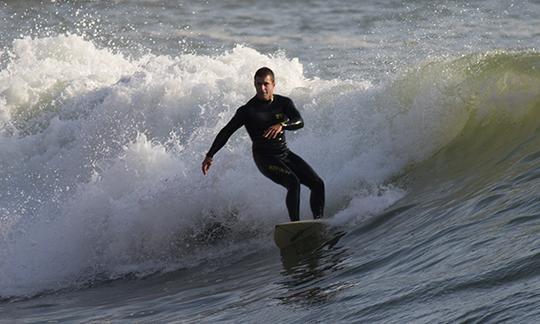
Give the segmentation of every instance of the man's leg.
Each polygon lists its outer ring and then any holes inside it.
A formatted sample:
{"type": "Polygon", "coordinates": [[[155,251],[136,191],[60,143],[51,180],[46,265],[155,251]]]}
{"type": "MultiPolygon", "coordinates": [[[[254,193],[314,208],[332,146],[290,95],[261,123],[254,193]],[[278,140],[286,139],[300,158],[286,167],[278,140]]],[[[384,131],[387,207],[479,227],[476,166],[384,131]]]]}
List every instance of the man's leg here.
{"type": "Polygon", "coordinates": [[[300,157],[292,152],[289,152],[286,160],[285,158],[285,163],[294,173],[298,178],[300,182],[310,188],[311,192],[310,199],[310,205],[314,219],[321,218],[324,216],[325,197],[325,187],[323,181],[311,167],[300,157]]]}
{"type": "Polygon", "coordinates": [[[273,181],[283,186],[287,189],[286,204],[288,210],[290,221],[299,221],[300,199],[300,182],[297,176],[293,173],[289,167],[276,157],[270,156],[254,155],[254,159],[257,166],[261,173],[273,181]]]}

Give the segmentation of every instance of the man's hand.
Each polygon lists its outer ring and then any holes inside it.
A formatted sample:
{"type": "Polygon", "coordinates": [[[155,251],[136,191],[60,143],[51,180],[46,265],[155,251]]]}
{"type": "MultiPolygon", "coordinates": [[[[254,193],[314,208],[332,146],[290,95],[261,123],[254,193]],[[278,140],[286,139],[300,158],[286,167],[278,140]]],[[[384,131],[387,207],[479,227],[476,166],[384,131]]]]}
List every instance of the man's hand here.
{"type": "Polygon", "coordinates": [[[269,139],[273,139],[275,138],[282,132],[283,126],[282,124],[278,123],[268,128],[263,134],[264,137],[269,139]]]}
{"type": "Polygon", "coordinates": [[[202,171],[205,176],[207,175],[208,171],[212,164],[212,158],[207,156],[203,161],[202,164],[202,171]]]}

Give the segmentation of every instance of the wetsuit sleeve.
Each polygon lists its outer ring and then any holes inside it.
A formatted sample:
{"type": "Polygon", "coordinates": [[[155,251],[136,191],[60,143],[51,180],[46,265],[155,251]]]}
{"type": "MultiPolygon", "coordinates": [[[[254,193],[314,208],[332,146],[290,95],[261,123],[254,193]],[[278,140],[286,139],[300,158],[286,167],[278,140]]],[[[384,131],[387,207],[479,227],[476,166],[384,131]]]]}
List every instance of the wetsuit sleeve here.
{"type": "Polygon", "coordinates": [[[226,143],[232,134],[242,126],[244,125],[244,120],[242,112],[241,114],[241,109],[238,109],[234,116],[228,123],[217,135],[211,147],[206,156],[212,158],[226,143]]]}
{"type": "Polygon", "coordinates": [[[282,123],[283,129],[288,130],[296,130],[301,128],[305,125],[304,124],[303,120],[299,112],[296,108],[292,100],[291,100],[287,98],[287,102],[284,109],[285,114],[288,118],[289,119],[282,123]]]}

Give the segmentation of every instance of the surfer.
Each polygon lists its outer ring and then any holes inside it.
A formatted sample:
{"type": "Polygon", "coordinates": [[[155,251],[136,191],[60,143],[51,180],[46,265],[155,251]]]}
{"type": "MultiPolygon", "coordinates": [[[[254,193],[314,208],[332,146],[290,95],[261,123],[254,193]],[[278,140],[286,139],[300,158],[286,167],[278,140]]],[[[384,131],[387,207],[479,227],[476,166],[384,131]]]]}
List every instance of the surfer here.
{"type": "Polygon", "coordinates": [[[300,185],[303,184],[311,190],[310,201],[310,206],[315,219],[323,217],[325,200],[324,182],[311,167],[302,158],[290,151],[286,144],[284,131],[301,129],[304,125],[303,120],[291,99],[280,95],[274,94],[275,80],[273,71],[265,66],[255,72],[254,81],[256,95],[243,106],[237,109],[236,113],[228,123],[217,135],[202,164],[202,171],[205,176],[212,164],[214,155],[224,146],[232,134],[244,125],[252,141],[252,151],[254,160],[261,173],[273,181],[287,188],[286,203],[290,220],[299,221],[300,199],[300,185]]]}

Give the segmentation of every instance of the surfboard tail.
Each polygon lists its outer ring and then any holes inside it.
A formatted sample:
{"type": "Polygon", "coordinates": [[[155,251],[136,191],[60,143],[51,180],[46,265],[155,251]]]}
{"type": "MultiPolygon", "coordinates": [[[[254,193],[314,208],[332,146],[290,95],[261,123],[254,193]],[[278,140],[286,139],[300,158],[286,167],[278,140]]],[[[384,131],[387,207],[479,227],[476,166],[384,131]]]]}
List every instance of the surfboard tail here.
{"type": "Polygon", "coordinates": [[[299,244],[304,244],[310,241],[319,241],[324,235],[328,224],[321,220],[308,220],[304,221],[301,221],[278,224],[275,227],[274,236],[275,244],[281,249],[287,248],[287,247],[299,244]]]}

